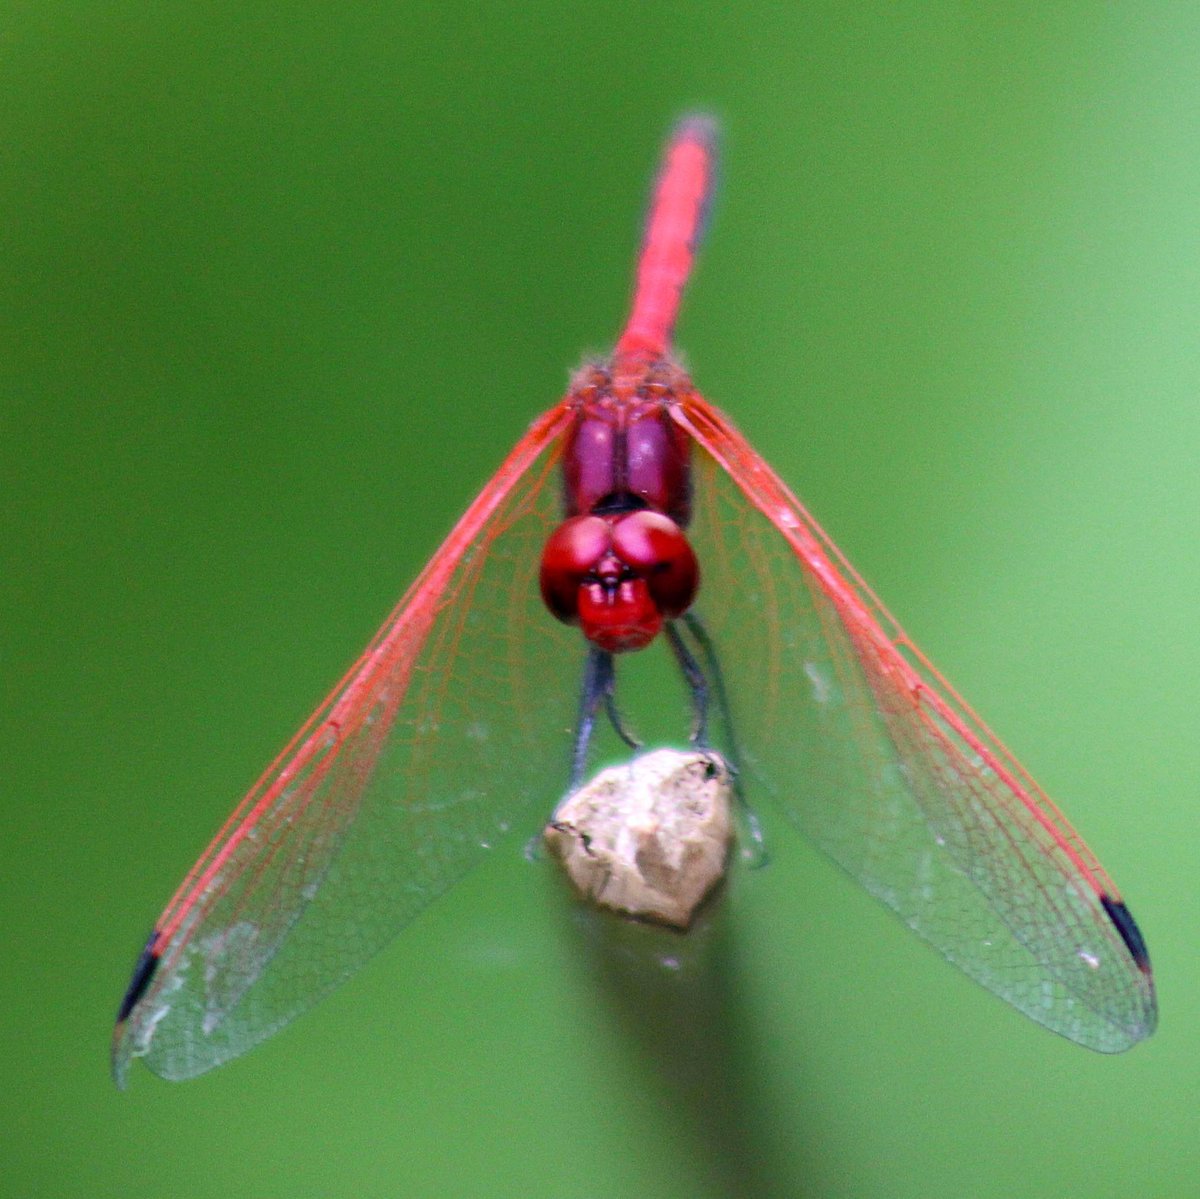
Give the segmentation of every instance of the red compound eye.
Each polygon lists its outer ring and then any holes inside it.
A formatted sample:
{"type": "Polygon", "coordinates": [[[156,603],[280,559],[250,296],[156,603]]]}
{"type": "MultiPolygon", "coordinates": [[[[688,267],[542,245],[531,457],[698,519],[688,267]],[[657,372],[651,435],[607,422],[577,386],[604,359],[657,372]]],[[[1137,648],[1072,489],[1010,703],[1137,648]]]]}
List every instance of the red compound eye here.
{"type": "Polygon", "coordinates": [[[580,587],[589,576],[594,576],[601,561],[611,548],[611,529],[607,520],[597,516],[577,516],[564,521],[549,538],[543,550],[540,572],[540,585],[544,602],[555,617],[567,623],[576,623],[578,616],[580,587]]]}
{"type": "Polygon", "coordinates": [[[542,596],[551,613],[566,623],[579,623],[588,640],[611,653],[643,648],[659,633],[663,619],[681,615],[692,602],[698,585],[699,567],[687,539],[675,521],[660,513],[642,510],[614,516],[580,516],[567,519],[549,538],[543,552],[540,577],[542,596]]]}
{"type": "Polygon", "coordinates": [[[693,602],[699,583],[699,568],[695,555],[682,530],[672,519],[658,512],[642,510],[618,518],[613,527],[613,553],[637,575],[646,579],[649,592],[664,617],[674,618],[683,614],[693,602]]]}

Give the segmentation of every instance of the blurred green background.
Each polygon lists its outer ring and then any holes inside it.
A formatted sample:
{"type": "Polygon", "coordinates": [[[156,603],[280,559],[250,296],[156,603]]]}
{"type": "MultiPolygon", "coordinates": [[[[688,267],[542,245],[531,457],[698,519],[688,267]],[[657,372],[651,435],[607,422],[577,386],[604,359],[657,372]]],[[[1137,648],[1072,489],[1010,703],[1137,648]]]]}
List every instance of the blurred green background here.
{"type": "Polygon", "coordinates": [[[1200,513],[1200,13],[1190,6],[893,5],[471,4],[9,3],[0,17],[0,673],[3,683],[0,1190],[5,1196],[1026,1196],[1191,1195],[1200,1162],[1195,1096],[1200,1057],[1197,871],[1200,513]],[[706,943],[723,968],[685,963],[677,977],[598,970],[557,884],[511,841],[320,1009],[246,1058],[189,1085],[166,1085],[139,1069],[123,1096],[106,1075],[110,1020],[147,925],[230,806],[344,668],[527,422],[558,396],[582,353],[610,345],[623,315],[648,182],[669,121],[695,105],[715,111],[725,130],[722,191],[678,337],[697,378],[796,489],[915,637],[1062,804],[1119,881],[1148,938],[1160,984],[1161,1032],[1126,1056],[1104,1059],[1043,1032],[952,971],[795,837],[777,837],[770,866],[736,891],[706,943]]]}

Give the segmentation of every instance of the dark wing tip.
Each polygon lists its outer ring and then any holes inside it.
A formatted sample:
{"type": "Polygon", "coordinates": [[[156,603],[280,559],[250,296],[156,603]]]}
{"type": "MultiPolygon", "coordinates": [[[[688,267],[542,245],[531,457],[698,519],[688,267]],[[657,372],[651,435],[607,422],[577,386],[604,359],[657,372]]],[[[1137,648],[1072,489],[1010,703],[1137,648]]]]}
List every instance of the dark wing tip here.
{"type": "Polygon", "coordinates": [[[161,959],[156,947],[161,933],[156,929],[150,935],[135,965],[129,984],[120,1004],[117,1017],[117,1026],[122,1025],[138,1002],[146,992],[161,959]]]}
{"type": "Polygon", "coordinates": [[[1121,936],[1135,963],[1145,975],[1151,975],[1151,966],[1148,951],[1143,937],[1132,915],[1124,902],[1102,894],[1099,899],[1107,914],[1121,936]]]}

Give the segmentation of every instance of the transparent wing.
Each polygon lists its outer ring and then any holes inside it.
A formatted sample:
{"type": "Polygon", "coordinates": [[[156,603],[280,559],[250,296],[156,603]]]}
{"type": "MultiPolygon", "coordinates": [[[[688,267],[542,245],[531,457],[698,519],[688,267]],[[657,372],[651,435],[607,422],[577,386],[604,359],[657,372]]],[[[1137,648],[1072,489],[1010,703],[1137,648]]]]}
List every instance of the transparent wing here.
{"type": "Polygon", "coordinates": [[[560,517],[557,459],[567,411],[560,405],[533,426],[425,569],[363,656],[234,812],[165,910],[134,974],[114,1036],[113,1069],[122,1086],[132,1057],[141,1057],[154,1072],[171,1079],[189,1078],[240,1054],[308,1008],[384,946],[408,921],[482,859],[492,842],[528,813],[544,819],[566,786],[581,659],[577,633],[546,617],[536,580],[542,542],[560,517]]]}
{"type": "Polygon", "coordinates": [[[795,498],[721,413],[694,394],[675,413],[707,453],[699,456],[692,538],[704,571],[698,608],[716,647],[725,678],[750,803],[765,793],[805,833],[908,925],[966,973],[1038,1022],[1083,1045],[1108,1053],[1126,1048],[1153,1032],[1157,1016],[1146,947],[1116,890],[1073,829],[1007,751],[931,667],[795,498]]]}

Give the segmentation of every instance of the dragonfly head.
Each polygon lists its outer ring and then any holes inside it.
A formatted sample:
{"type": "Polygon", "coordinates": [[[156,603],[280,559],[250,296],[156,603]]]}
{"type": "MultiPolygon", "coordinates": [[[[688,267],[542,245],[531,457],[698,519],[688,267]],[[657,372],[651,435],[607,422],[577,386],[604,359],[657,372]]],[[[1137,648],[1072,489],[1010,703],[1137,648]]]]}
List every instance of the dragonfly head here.
{"type": "Polygon", "coordinates": [[[579,625],[589,642],[610,653],[642,649],[659,633],[663,620],[681,616],[692,603],[699,584],[699,565],[685,534],[676,522],[660,512],[643,509],[621,513],[580,515],[567,519],[550,535],[542,554],[540,577],[542,596],[552,615],[566,623],[579,625]]]}

